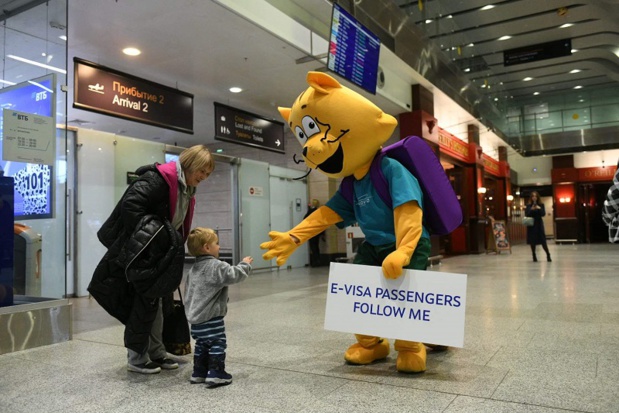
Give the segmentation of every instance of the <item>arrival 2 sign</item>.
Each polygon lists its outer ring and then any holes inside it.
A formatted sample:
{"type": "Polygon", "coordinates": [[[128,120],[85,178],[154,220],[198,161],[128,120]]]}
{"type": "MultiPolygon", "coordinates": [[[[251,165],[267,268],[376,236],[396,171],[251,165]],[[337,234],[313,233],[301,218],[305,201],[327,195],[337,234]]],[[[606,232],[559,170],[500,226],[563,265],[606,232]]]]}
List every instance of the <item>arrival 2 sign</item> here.
{"type": "Polygon", "coordinates": [[[215,102],[215,139],[256,147],[277,152],[285,153],[284,144],[284,123],[267,119],[251,113],[215,102]]]}
{"type": "Polygon", "coordinates": [[[193,113],[194,95],[106,67],[75,57],[74,62],[74,100],[73,107],[127,119],[186,133],[193,134],[193,113]]]}

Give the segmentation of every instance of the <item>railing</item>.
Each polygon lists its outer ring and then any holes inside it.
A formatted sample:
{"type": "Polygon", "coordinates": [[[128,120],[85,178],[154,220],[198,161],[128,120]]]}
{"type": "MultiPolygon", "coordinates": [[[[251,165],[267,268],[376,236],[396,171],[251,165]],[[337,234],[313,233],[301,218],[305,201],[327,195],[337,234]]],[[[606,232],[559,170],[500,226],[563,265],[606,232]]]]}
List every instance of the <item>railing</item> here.
{"type": "Polygon", "coordinates": [[[554,111],[542,110],[533,111],[527,113],[524,109],[522,114],[507,116],[507,127],[506,134],[511,137],[553,133],[596,128],[614,126],[619,126],[619,103],[611,103],[598,105],[573,107],[554,111]]]}

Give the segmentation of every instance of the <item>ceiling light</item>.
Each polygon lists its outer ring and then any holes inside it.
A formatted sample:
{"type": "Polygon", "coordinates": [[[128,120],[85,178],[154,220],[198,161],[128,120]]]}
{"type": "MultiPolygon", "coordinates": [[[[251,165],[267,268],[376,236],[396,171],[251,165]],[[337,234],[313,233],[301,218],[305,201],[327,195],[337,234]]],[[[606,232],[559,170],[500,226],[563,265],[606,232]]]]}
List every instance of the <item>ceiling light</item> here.
{"type": "Polygon", "coordinates": [[[452,19],[453,17],[453,15],[449,15],[445,17],[448,19],[452,19]]]}
{"type": "Polygon", "coordinates": [[[431,19],[427,19],[426,21],[425,19],[425,24],[428,24],[433,22],[433,20],[431,19]]]}
{"type": "Polygon", "coordinates": [[[575,86],[574,89],[580,89],[584,87],[580,85],[579,85],[577,86],[575,86]]]}
{"type": "Polygon", "coordinates": [[[470,43],[466,46],[469,47],[473,47],[474,45],[474,43],[470,43]]]}
{"type": "Polygon", "coordinates": [[[19,61],[36,66],[40,67],[59,72],[59,73],[66,74],[66,70],[56,67],[44,64],[34,61],[17,56],[8,54],[7,57],[15,60],[19,61]]]}
{"type": "Polygon", "coordinates": [[[535,92],[532,94],[536,96],[540,94],[540,92],[535,92]]]}
{"type": "Polygon", "coordinates": [[[466,68],[465,67],[464,72],[470,72],[471,69],[470,68],[466,68]]]}
{"type": "Polygon", "coordinates": [[[9,85],[15,85],[16,83],[8,81],[1,79],[0,78],[0,83],[6,84],[9,85]]]}
{"type": "Polygon", "coordinates": [[[67,40],[67,36],[65,35],[60,35],[59,38],[65,41],[67,40]]]}
{"type": "Polygon", "coordinates": [[[29,83],[33,85],[37,86],[51,93],[53,93],[55,92],[51,89],[37,82],[30,80],[28,80],[28,84],[29,83]]]}
{"type": "Polygon", "coordinates": [[[243,89],[239,87],[232,87],[228,90],[232,93],[239,93],[243,91],[243,89]]]}
{"type": "Polygon", "coordinates": [[[578,52],[578,49],[571,49],[571,52],[572,54],[578,52]]]}
{"type": "Polygon", "coordinates": [[[561,28],[567,28],[573,26],[573,23],[568,23],[564,24],[558,27],[561,28]]]}
{"type": "Polygon", "coordinates": [[[512,37],[508,35],[504,35],[506,36],[503,36],[497,39],[499,41],[507,40],[512,38],[512,37]]]}
{"type": "Polygon", "coordinates": [[[572,70],[568,73],[573,74],[578,73],[582,71],[579,69],[575,69],[573,70],[572,70]]]}
{"type": "Polygon", "coordinates": [[[534,79],[531,77],[526,77],[522,80],[524,81],[527,82],[525,81],[530,81],[534,79]]]}
{"type": "Polygon", "coordinates": [[[490,4],[489,5],[483,6],[480,10],[484,11],[485,10],[489,10],[497,6],[490,4]]]}
{"type": "Polygon", "coordinates": [[[137,56],[141,54],[141,52],[139,49],[132,47],[127,47],[122,50],[123,53],[130,56],[137,56]]]}

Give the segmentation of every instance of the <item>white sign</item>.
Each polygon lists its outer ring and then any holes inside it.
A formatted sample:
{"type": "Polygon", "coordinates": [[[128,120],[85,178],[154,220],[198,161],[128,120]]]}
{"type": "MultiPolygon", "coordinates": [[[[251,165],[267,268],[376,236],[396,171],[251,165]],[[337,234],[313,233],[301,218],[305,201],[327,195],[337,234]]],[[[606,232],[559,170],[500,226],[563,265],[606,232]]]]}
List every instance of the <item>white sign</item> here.
{"type": "Polygon", "coordinates": [[[385,279],[381,267],[336,263],[331,263],[328,286],[324,329],[391,338],[457,347],[463,347],[466,299],[466,290],[467,276],[463,274],[444,273],[431,271],[405,270],[402,276],[395,280],[385,279]]]}
{"type": "Polygon", "coordinates": [[[252,196],[257,196],[261,197],[265,195],[264,194],[263,187],[257,186],[250,186],[249,189],[249,195],[252,196]]]}
{"type": "Polygon", "coordinates": [[[52,117],[44,116],[7,109],[3,109],[3,159],[9,161],[23,162],[28,163],[52,165],[54,164],[56,152],[55,143],[55,123],[52,117]]]}

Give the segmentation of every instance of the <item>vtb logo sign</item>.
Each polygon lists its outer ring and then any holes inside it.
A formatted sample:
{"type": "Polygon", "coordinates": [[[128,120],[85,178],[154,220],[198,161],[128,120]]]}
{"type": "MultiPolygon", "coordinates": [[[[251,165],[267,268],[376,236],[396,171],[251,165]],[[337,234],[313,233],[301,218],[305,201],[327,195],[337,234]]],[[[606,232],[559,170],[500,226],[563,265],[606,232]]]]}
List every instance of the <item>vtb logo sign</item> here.
{"type": "Polygon", "coordinates": [[[27,115],[19,114],[15,112],[14,111],[13,116],[16,116],[18,120],[21,120],[28,121],[28,117],[27,115]]]}

